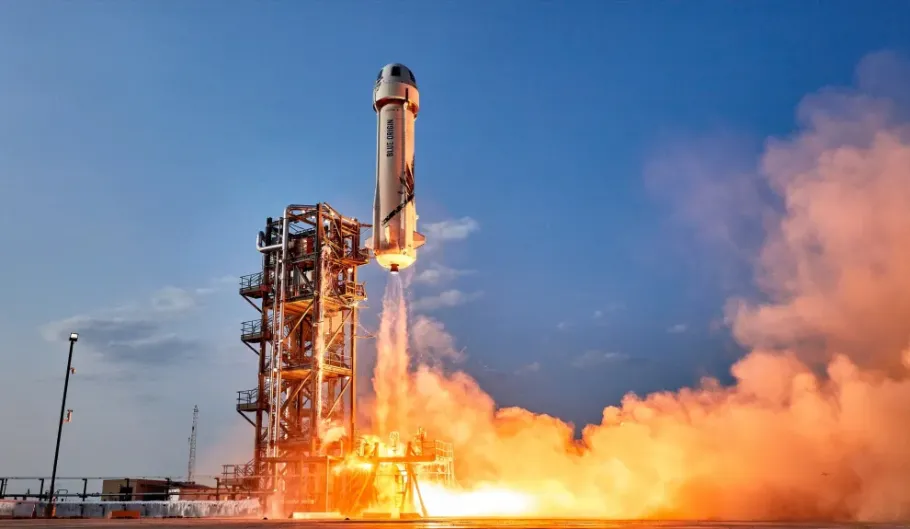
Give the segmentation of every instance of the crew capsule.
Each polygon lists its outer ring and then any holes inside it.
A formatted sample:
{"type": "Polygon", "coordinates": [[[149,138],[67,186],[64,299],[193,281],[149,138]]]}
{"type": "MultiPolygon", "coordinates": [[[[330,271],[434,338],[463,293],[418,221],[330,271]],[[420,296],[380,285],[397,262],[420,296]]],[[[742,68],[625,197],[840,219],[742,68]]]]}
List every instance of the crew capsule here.
{"type": "Polygon", "coordinates": [[[412,71],[402,64],[394,63],[382,68],[377,77],[373,92],[373,108],[377,116],[376,179],[373,214],[373,233],[366,246],[371,248],[378,264],[394,273],[413,264],[417,256],[416,250],[425,243],[425,237],[417,231],[417,216],[415,204],[414,139],[415,124],[420,105],[416,79],[412,71]]]}

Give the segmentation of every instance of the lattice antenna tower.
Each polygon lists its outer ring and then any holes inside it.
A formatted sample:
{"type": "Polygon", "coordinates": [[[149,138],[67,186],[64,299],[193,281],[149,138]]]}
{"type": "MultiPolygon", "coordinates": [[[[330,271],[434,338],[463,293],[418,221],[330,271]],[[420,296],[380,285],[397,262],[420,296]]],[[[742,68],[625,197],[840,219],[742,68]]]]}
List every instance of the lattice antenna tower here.
{"type": "Polygon", "coordinates": [[[189,453],[187,473],[187,481],[191,483],[194,482],[194,478],[196,461],[197,427],[198,423],[198,414],[199,412],[198,405],[194,405],[193,418],[191,431],[191,435],[188,440],[189,444],[189,453]]]}

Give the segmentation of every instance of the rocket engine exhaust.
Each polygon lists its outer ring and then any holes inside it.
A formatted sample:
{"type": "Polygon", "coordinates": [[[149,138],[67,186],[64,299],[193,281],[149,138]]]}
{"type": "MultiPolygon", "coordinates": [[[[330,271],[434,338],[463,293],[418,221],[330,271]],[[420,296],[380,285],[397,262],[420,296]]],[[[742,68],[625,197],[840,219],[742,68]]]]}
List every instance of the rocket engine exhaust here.
{"type": "Polygon", "coordinates": [[[414,190],[414,126],[419,108],[419,94],[413,73],[404,65],[394,63],[384,66],[378,75],[373,92],[373,107],[377,115],[377,147],[376,184],[373,213],[373,232],[365,247],[372,250],[378,264],[393,273],[411,266],[416,259],[416,250],[425,243],[425,237],[416,231],[417,219],[414,190]]]}

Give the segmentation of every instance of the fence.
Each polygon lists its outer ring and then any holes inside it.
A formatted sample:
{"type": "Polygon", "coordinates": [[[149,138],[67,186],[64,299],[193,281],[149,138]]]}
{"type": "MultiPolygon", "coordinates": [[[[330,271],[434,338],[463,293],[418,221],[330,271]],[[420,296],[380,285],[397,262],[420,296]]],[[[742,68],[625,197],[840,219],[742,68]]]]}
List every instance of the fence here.
{"type": "MultiPolygon", "coordinates": [[[[143,518],[200,518],[213,517],[256,518],[260,517],[260,502],[256,499],[209,501],[147,501],[125,502],[56,502],[56,518],[103,518],[108,516],[114,511],[138,511],[143,518]]],[[[0,500],[0,518],[39,518],[45,516],[47,505],[45,501],[11,500],[0,500]]]]}

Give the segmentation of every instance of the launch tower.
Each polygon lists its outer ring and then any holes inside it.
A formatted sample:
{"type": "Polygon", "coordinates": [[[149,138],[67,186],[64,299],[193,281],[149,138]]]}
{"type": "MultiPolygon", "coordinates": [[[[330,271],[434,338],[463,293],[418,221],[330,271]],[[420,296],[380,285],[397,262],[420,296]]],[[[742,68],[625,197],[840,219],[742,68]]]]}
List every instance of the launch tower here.
{"type": "Polygon", "coordinates": [[[454,484],[453,444],[429,439],[422,430],[410,440],[402,440],[398,432],[391,432],[389,443],[355,431],[358,304],[365,299],[364,284],[357,282],[357,269],[373,258],[392,274],[413,264],[426,238],[416,230],[417,215],[414,200],[414,124],[419,108],[419,95],[413,72],[397,62],[382,68],[373,87],[373,107],[377,114],[376,188],[374,199],[374,227],[343,216],[323,202],[314,206],[287,206],[281,219],[268,219],[256,242],[262,257],[262,271],[241,278],[240,293],[259,313],[259,318],[242,323],[241,339],[258,357],[258,387],[238,392],[237,410],[255,429],[254,459],[243,465],[224,465],[221,483],[232,498],[243,494],[260,496],[269,515],[283,516],[293,512],[320,511],[358,515],[370,508],[382,508],[403,515],[409,508],[426,516],[417,478],[449,486],[454,484]],[[361,229],[372,227],[374,231],[365,248],[361,246],[361,229]]]}
{"type": "Polygon", "coordinates": [[[329,468],[353,447],[355,437],[355,410],[358,304],[365,299],[364,284],[357,281],[357,269],[369,261],[368,253],[361,246],[361,228],[369,226],[342,215],[325,203],[313,205],[289,205],[280,219],[267,219],[265,229],[258,234],[257,249],[262,255],[262,272],[241,277],[240,293],[260,314],[259,318],[242,323],[241,340],[258,355],[258,388],[238,392],[237,410],[255,427],[254,460],[231,471],[247,488],[268,494],[281,512],[324,510],[332,503],[329,468]]]}

